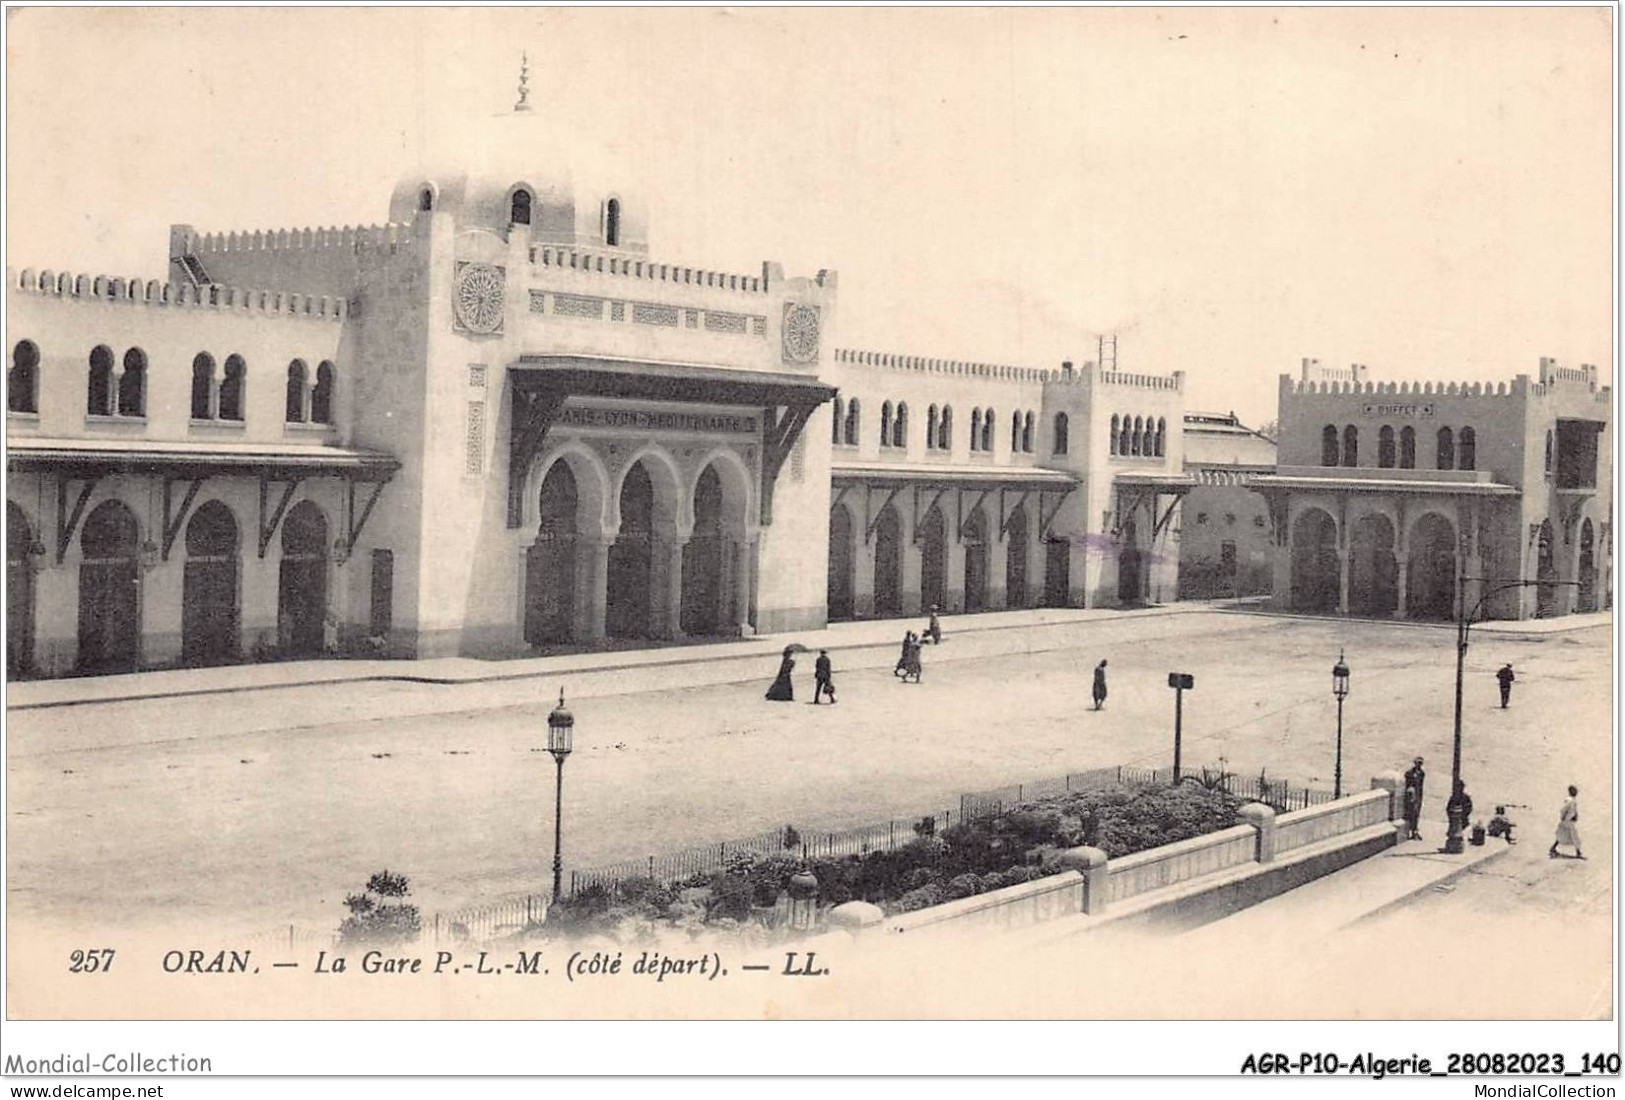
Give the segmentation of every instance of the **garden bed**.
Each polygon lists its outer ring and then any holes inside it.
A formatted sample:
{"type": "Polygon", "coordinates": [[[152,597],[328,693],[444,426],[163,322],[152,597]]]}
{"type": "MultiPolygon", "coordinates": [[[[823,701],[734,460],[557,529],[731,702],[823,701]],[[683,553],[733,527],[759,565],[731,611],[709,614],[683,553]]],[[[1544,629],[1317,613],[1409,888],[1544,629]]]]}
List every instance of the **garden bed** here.
{"type": "Polygon", "coordinates": [[[1189,782],[1178,787],[1120,785],[1032,800],[990,816],[927,835],[894,849],[806,863],[791,853],[742,855],[716,872],[671,885],[640,878],[587,888],[555,903],[548,912],[545,934],[590,935],[667,928],[721,930],[770,927],[783,922],[789,879],[805,866],[817,878],[817,900],[820,910],[854,900],[872,902],[891,915],[911,911],[1029,881],[1047,874],[1058,853],[1083,844],[1102,849],[1110,859],[1218,831],[1242,823],[1237,812],[1245,800],[1224,791],[1189,782]]]}

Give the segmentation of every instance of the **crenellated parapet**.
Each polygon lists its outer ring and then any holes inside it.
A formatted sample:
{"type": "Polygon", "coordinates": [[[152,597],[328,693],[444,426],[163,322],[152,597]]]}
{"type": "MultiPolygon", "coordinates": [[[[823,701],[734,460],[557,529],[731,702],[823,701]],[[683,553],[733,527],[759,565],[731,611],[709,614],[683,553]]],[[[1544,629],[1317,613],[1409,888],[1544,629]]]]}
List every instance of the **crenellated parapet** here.
{"type": "Polygon", "coordinates": [[[551,245],[542,245],[530,248],[530,261],[535,267],[563,271],[586,272],[644,281],[728,290],[751,294],[767,294],[770,289],[772,264],[764,263],[761,275],[751,276],[713,271],[666,263],[658,263],[625,254],[551,245]]]}
{"type": "Polygon", "coordinates": [[[1279,375],[1281,398],[1330,395],[1456,398],[1519,398],[1545,395],[1556,387],[1582,387],[1606,402],[1611,392],[1609,387],[1598,387],[1598,370],[1593,364],[1583,364],[1577,368],[1561,368],[1555,359],[1542,357],[1537,381],[1521,373],[1508,382],[1382,381],[1374,382],[1365,378],[1365,366],[1356,364],[1338,377],[1329,377],[1331,370],[1320,366],[1318,360],[1305,359],[1301,376],[1296,379],[1286,374],[1279,375]]]}
{"type": "Polygon", "coordinates": [[[203,256],[228,253],[307,252],[324,250],[358,252],[378,250],[393,251],[414,241],[414,226],[410,223],[389,223],[381,225],[198,233],[189,226],[175,226],[171,233],[171,251],[173,255],[189,254],[203,256]]]}
{"type": "Polygon", "coordinates": [[[249,289],[218,285],[195,286],[164,281],[28,269],[19,274],[7,269],[7,279],[18,292],[40,296],[149,306],[206,309],[340,321],[348,317],[348,303],[341,297],[249,289]]]}
{"type": "Polygon", "coordinates": [[[1184,371],[1175,371],[1168,375],[1161,375],[1121,372],[1113,370],[1102,372],[1099,376],[1099,384],[1103,387],[1183,392],[1184,371]]]}
{"type": "Polygon", "coordinates": [[[898,370],[1032,382],[1046,382],[1056,378],[1055,372],[1034,368],[917,356],[902,354],[837,348],[835,352],[835,362],[844,364],[898,370]]]}

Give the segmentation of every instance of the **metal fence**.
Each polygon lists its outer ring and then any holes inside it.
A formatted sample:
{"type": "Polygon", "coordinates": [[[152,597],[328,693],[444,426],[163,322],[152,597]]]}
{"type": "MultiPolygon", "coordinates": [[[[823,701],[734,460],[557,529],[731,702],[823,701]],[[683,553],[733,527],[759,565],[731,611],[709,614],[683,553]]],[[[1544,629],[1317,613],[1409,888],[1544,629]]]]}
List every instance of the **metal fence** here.
{"type": "Polygon", "coordinates": [[[549,897],[545,894],[530,894],[493,904],[465,909],[449,913],[436,913],[431,924],[435,943],[463,940],[484,941],[519,932],[543,923],[548,909],[549,897]]]}
{"type": "MultiPolygon", "coordinates": [[[[1099,768],[1058,777],[961,794],[958,807],[836,831],[799,831],[788,825],[745,837],[570,872],[568,891],[571,896],[594,887],[612,889],[619,883],[640,878],[668,885],[711,875],[742,856],[784,854],[811,860],[889,851],[963,823],[995,816],[1026,802],[1120,785],[1145,786],[1170,782],[1172,770],[1125,765],[1099,768]]],[[[530,895],[491,905],[434,916],[432,926],[437,938],[487,938],[519,930],[546,917],[547,896],[530,895]]],[[[1225,772],[1186,770],[1183,775],[1247,800],[1264,802],[1283,812],[1332,801],[1331,793],[1260,776],[1248,778],[1225,772]]]]}

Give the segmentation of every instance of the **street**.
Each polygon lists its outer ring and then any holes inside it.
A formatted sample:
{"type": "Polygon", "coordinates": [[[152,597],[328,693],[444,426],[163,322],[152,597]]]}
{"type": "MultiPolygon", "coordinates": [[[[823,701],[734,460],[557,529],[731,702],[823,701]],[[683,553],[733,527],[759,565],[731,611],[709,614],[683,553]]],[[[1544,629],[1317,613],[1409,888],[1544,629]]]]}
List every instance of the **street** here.
{"type": "MultiPolygon", "coordinates": [[[[1332,786],[1336,707],[1329,673],[1341,647],[1353,674],[1344,714],[1344,789],[1365,790],[1373,773],[1403,770],[1415,754],[1427,757],[1427,818],[1441,819],[1449,784],[1454,631],[1440,628],[1201,611],[1165,617],[1109,619],[1080,625],[1071,648],[958,661],[946,657],[973,649],[975,634],[953,635],[941,651],[926,648],[923,684],[901,685],[885,670],[846,672],[834,651],[839,705],[811,707],[812,653],[798,658],[794,705],[762,700],[777,661],[764,659],[757,682],[684,688],[682,666],[606,675],[571,696],[577,747],[564,769],[564,849],[567,870],[793,825],[799,830],[837,829],[954,806],[959,793],[1119,763],[1166,766],[1172,756],[1172,669],[1196,676],[1184,706],[1184,763],[1332,786]],[[1110,699],[1101,713],[1087,709],[1091,668],[1110,659],[1110,699]]],[[[464,685],[360,683],[15,712],[8,726],[8,862],[12,920],[144,928],[192,918],[232,928],[337,926],[345,897],[381,868],[408,874],[425,913],[546,888],[552,856],[554,762],[544,749],[557,683],[512,681],[464,685]]],[[[1579,783],[1589,859],[1581,892],[1607,906],[1612,862],[1610,632],[1599,628],[1521,639],[1478,633],[1468,657],[1463,771],[1481,818],[1499,802],[1517,804],[1524,851],[1542,858],[1567,783],[1579,783]],[[1493,671],[1510,660],[1520,676],[1510,710],[1499,709],[1493,671]]],[[[1543,873],[1517,889],[1495,891],[1509,905],[1567,907],[1573,897],[1546,898],[1554,879],[1543,873]]]]}

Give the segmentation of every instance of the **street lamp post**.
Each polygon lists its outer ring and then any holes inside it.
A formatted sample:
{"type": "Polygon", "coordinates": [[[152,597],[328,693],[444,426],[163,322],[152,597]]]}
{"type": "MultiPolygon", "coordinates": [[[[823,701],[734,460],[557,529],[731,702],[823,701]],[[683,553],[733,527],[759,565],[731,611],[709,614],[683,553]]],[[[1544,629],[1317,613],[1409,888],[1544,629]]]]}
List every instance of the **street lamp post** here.
{"type": "Polygon", "coordinates": [[[556,761],[555,838],[555,851],[553,863],[553,899],[556,903],[561,895],[562,871],[562,774],[565,758],[572,752],[574,717],[564,704],[564,694],[561,688],[558,706],[548,715],[548,750],[556,761]]]}
{"type": "Polygon", "coordinates": [[[1337,723],[1336,752],[1334,778],[1334,799],[1341,799],[1343,723],[1343,703],[1349,692],[1350,671],[1344,660],[1343,652],[1340,648],[1339,660],[1332,670],[1333,691],[1337,701],[1337,723]]]}
{"type": "MultiPolygon", "coordinates": [[[[1457,600],[1457,650],[1451,783],[1452,796],[1461,780],[1463,691],[1465,657],[1469,644],[1470,627],[1491,596],[1513,589],[1542,586],[1579,586],[1577,581],[1531,580],[1500,581],[1484,577],[1470,578],[1462,574],[1458,579],[1457,600]],[[1469,613],[1466,603],[1466,586],[1469,581],[1488,585],[1469,613]]],[[[1453,815],[1448,817],[1448,827],[1445,849],[1446,853],[1459,854],[1464,850],[1462,830],[1465,823],[1453,815]]]]}

